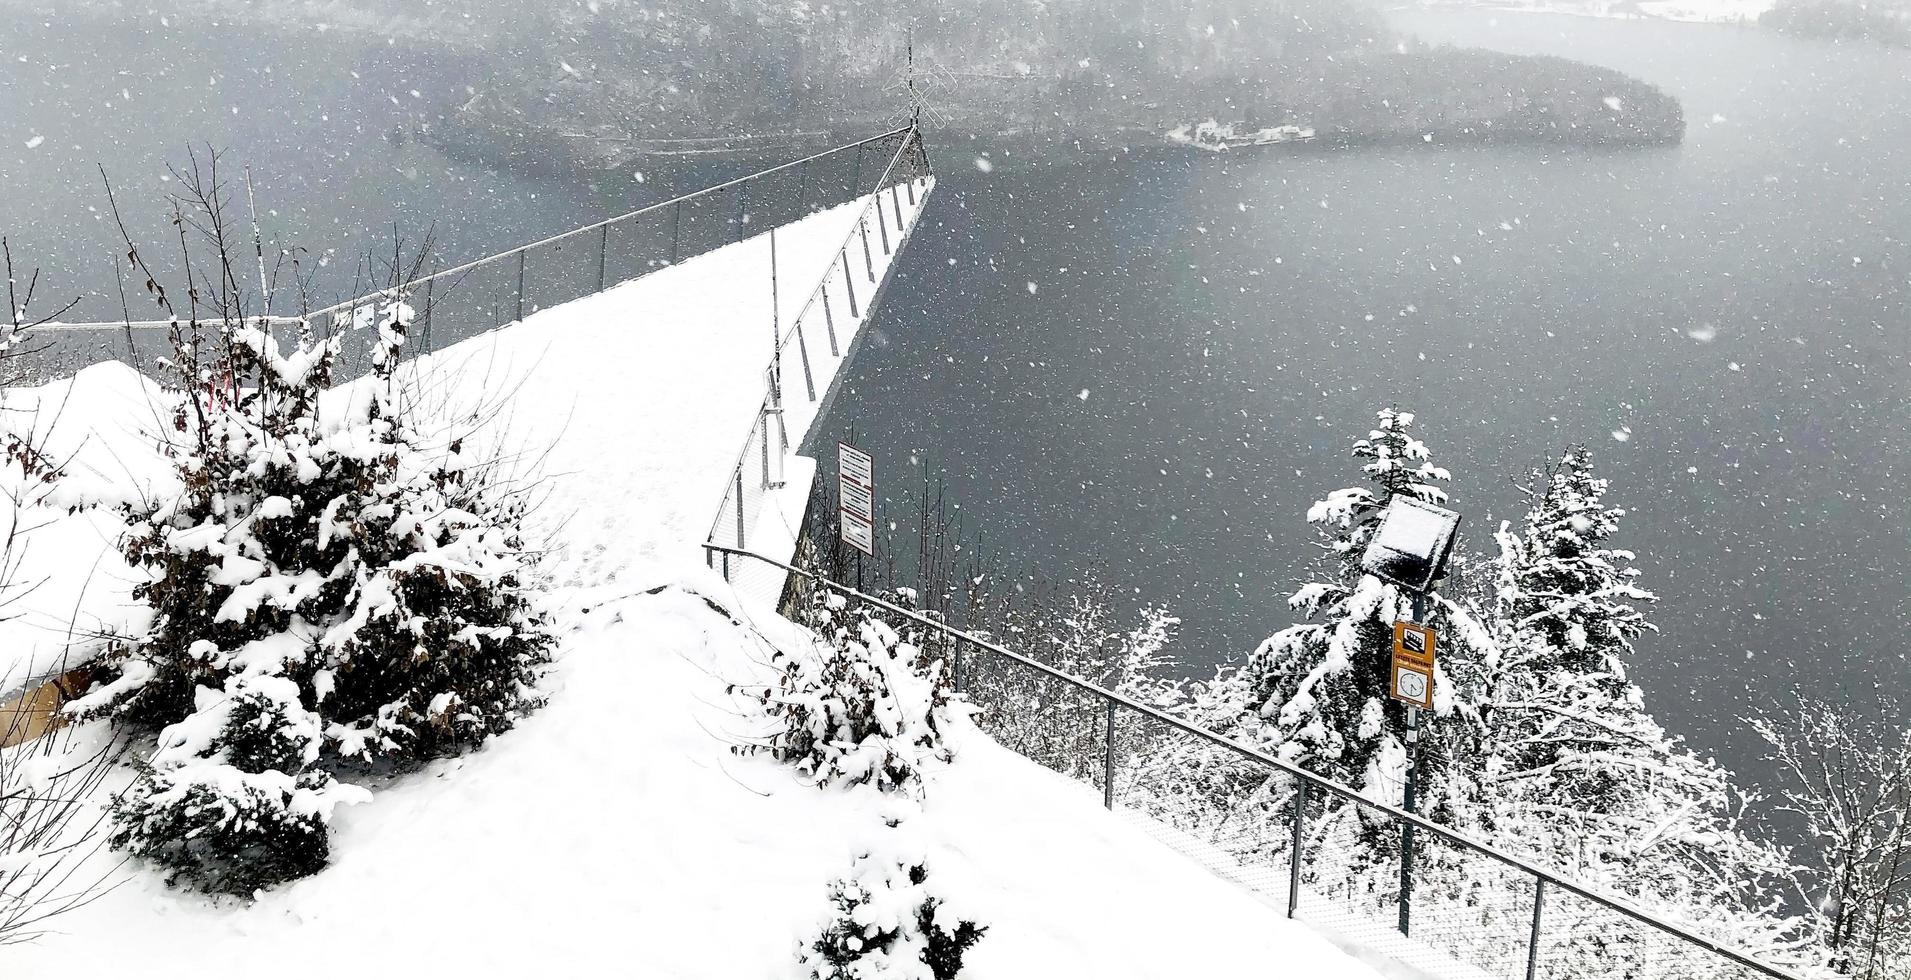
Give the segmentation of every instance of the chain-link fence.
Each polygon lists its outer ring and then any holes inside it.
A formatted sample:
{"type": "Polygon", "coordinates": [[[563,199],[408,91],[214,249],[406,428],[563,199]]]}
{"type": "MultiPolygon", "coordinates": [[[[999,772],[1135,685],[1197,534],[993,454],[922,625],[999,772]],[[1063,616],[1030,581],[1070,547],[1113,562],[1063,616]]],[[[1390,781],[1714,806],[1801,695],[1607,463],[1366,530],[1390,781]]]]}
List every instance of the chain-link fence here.
{"type": "MultiPolygon", "coordinates": [[[[737,242],[819,211],[861,199],[883,190],[903,188],[912,203],[929,171],[918,132],[910,127],[842,146],[479,260],[424,275],[399,285],[297,316],[249,316],[245,319],[294,330],[304,324],[319,332],[352,328],[363,312],[379,309],[399,297],[416,311],[412,331],[420,351],[449,344],[737,242]]],[[[33,358],[17,367],[28,383],[59,377],[101,360],[120,359],[146,370],[168,351],[168,321],[44,324],[33,330],[33,358]]],[[[899,207],[889,214],[871,213],[873,203],[862,214],[882,249],[901,233],[899,207]]],[[[368,368],[369,341],[347,344],[340,373],[347,378],[368,368]]]]}
{"type": "MultiPolygon", "coordinates": [[[[932,171],[919,132],[912,128],[873,141],[854,162],[848,188],[864,190],[864,204],[821,278],[803,295],[781,336],[766,374],[766,396],[736,465],[726,483],[724,496],[706,541],[739,549],[750,548],[768,495],[782,487],[784,459],[821,410],[837,368],[849,354],[857,323],[867,316],[891,261],[914,227],[931,186],[932,171]],[[881,148],[887,151],[877,165],[864,166],[881,148]]],[[[762,587],[774,593],[782,589],[781,575],[762,587]]],[[[712,563],[724,559],[712,551],[712,563]]]]}
{"type": "Polygon", "coordinates": [[[965,632],[787,564],[739,549],[706,545],[731,577],[753,563],[929,629],[950,646],[957,689],[983,709],[976,721],[1002,744],[1100,793],[1103,802],[1182,854],[1336,938],[1431,976],[1561,980],[1620,977],[1629,980],[1801,980],[1795,973],[1707,939],[1693,930],[1391,806],[1368,800],[1359,792],[965,632]]]}

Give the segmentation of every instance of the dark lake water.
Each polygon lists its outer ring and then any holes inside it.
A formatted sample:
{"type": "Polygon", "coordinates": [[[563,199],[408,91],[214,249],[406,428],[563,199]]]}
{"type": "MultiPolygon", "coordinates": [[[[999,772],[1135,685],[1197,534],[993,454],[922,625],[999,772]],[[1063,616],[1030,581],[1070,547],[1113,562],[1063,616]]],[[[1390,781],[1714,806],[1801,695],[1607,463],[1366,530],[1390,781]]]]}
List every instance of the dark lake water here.
{"type": "MultiPolygon", "coordinates": [[[[1238,657],[1293,619],[1283,603],[1314,553],[1308,503],[1357,479],[1346,448],[1389,403],[1416,411],[1477,552],[1520,507],[1511,480],[1569,442],[1588,442],[1630,516],[1621,544],[1638,549],[1661,632],[1643,642],[1634,667],[1660,720],[1756,779],[1761,774],[1738,717],[1786,690],[1911,693],[1898,618],[1911,587],[1907,478],[1911,192],[1911,62],[1886,51],[1793,41],[1736,28],[1444,12],[1400,17],[1424,38],[1573,56],[1645,76],[1683,98],[1691,128],[1683,147],[1633,151],[1440,147],[1192,156],[1156,146],[1109,153],[983,146],[946,133],[931,138],[942,185],[821,436],[856,430],[886,474],[929,463],[987,539],[1053,579],[1093,574],[1134,603],[1164,603],[1185,619],[1179,654],[1193,674],[1238,657]]],[[[111,231],[94,164],[105,163],[140,235],[161,234],[165,163],[208,141],[252,168],[267,232],[332,257],[325,284],[345,290],[354,255],[397,223],[410,236],[434,224],[446,262],[470,259],[642,204],[720,173],[609,174],[587,182],[497,172],[385,134],[460,102],[483,60],[316,34],[246,33],[247,44],[216,43],[200,28],[147,16],[85,29],[6,14],[0,53],[0,228],[61,294],[86,293],[85,313],[112,317],[111,231]]],[[[884,483],[890,516],[907,526],[913,478],[884,483]]]]}
{"type": "MultiPolygon", "coordinates": [[[[985,535],[1054,577],[1091,572],[1137,602],[1163,602],[1185,619],[1179,656],[1200,674],[1294,621],[1283,602],[1315,553],[1308,503],[1359,478],[1347,448],[1389,403],[1415,411],[1437,462],[1454,471],[1453,503],[1467,514],[1466,546],[1484,552],[1498,523],[1522,512],[1513,479],[1569,442],[1587,442],[1629,516],[1619,545],[1638,550],[1661,633],[1641,642],[1634,669],[1659,720],[1757,781],[1763,773],[1741,715],[1789,691],[1911,694],[1899,619],[1911,582],[1905,489],[1911,372],[1905,301],[1911,297],[1910,62],[1892,52],[1800,42],[1733,28],[1448,12],[1401,18],[1423,38],[1567,55],[1635,72],[1683,98],[1691,129],[1683,147],[1617,152],[1535,148],[1440,148],[1183,156],[1153,150],[1063,157],[994,151],[984,172],[977,147],[939,144],[940,191],[829,423],[858,435],[891,470],[928,460],[985,535]]],[[[890,494],[906,528],[910,487],[890,494]]]]}

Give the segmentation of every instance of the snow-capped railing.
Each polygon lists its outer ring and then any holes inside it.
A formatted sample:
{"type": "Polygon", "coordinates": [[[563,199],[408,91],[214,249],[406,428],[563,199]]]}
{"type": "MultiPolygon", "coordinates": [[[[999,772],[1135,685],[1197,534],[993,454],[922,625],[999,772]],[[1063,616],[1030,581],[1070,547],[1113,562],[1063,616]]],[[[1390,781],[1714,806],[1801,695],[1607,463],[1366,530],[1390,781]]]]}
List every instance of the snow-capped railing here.
{"type": "Polygon", "coordinates": [[[1373,800],[1349,787],[986,640],[787,563],[746,550],[706,543],[707,563],[730,579],[748,562],[761,562],[799,581],[911,621],[937,635],[951,662],[956,688],[989,711],[981,724],[1013,749],[1016,719],[1078,718],[1089,722],[1064,757],[1035,760],[1100,788],[1105,806],[1135,818],[1163,842],[1266,899],[1285,899],[1288,914],[1347,944],[1390,958],[1426,975],[1562,980],[1595,977],[1665,980],[1804,980],[1800,975],[1708,937],[1694,924],[1677,922],[1419,816],[1373,800]],[[1222,765],[1165,766],[1146,766],[1143,751],[1186,763],[1207,754],[1222,765]],[[1188,778],[1197,772],[1223,775],[1192,793],[1188,778]],[[1401,875],[1400,854],[1411,849],[1416,857],[1401,875]],[[1237,794],[1211,806],[1213,794],[1237,794]]]}
{"type": "Polygon", "coordinates": [[[752,543],[753,522],[763,511],[764,497],[783,485],[783,462],[792,449],[789,418],[798,404],[792,391],[800,367],[802,419],[813,418],[827,396],[831,371],[846,355],[855,330],[839,336],[833,295],[841,296],[850,325],[865,318],[883,281],[875,257],[879,246],[886,274],[888,258],[901,248],[919,213],[919,195],[927,194],[933,173],[919,131],[913,127],[878,138],[898,141],[854,225],[837,248],[836,255],[781,334],[765,375],[765,397],[725,488],[725,494],[706,540],[744,548],[752,543]],[[861,294],[856,280],[865,280],[861,294]]]}
{"type": "MultiPolygon", "coordinates": [[[[384,308],[398,295],[418,312],[412,330],[422,349],[461,339],[520,320],[530,313],[589,295],[830,207],[856,200],[888,187],[905,149],[913,145],[920,158],[920,140],[912,127],[888,132],[770,168],[531,243],[298,316],[250,316],[246,319],[286,328],[308,323],[321,332],[360,322],[362,311],[384,308]],[[889,165],[873,183],[874,162],[886,160],[889,165]]],[[[172,320],[121,321],[50,323],[35,328],[34,335],[47,349],[38,353],[30,371],[36,377],[57,377],[94,361],[119,358],[142,368],[166,351],[172,320]]],[[[348,350],[348,356],[364,357],[366,350],[348,350]]]]}

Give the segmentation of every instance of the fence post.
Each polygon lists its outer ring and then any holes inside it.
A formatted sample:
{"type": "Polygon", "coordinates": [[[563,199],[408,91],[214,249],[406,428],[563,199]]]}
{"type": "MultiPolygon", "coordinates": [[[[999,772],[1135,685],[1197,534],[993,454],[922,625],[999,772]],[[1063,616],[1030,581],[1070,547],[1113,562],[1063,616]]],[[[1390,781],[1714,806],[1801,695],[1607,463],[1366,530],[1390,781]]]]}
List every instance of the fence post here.
{"type": "Polygon", "coordinates": [[[602,292],[606,287],[606,271],[609,224],[605,223],[601,229],[600,242],[600,253],[598,267],[598,282],[597,291],[602,292]]]}
{"type": "Polygon", "coordinates": [[[1529,955],[1525,976],[1527,980],[1535,980],[1540,936],[1545,880],[1536,876],[1534,903],[1529,942],[1529,955]]]}
{"type": "Polygon", "coordinates": [[[799,353],[803,363],[806,390],[809,400],[814,403],[817,397],[813,379],[811,365],[807,353],[807,348],[801,320],[799,319],[796,325],[795,330],[799,345],[799,353]]]}
{"type": "Polygon", "coordinates": [[[1104,803],[1106,809],[1112,810],[1114,806],[1115,746],[1115,724],[1116,702],[1110,699],[1105,701],[1104,789],[1104,803]]]}
{"type": "Polygon", "coordinates": [[[914,191],[914,184],[917,178],[912,175],[905,183],[908,196],[912,209],[917,203],[916,197],[914,191]]]}
{"type": "Polygon", "coordinates": [[[861,197],[860,180],[862,169],[864,144],[858,144],[855,160],[854,176],[852,186],[852,197],[861,197]]]}
{"type": "Polygon", "coordinates": [[[683,202],[680,198],[673,207],[672,232],[672,238],[669,264],[675,266],[679,260],[679,250],[681,219],[683,202]]]}
{"type": "Polygon", "coordinates": [[[892,184],[890,188],[895,217],[898,229],[898,247],[900,245],[905,233],[905,226],[900,205],[900,194],[897,185],[892,184]]]}
{"type": "Polygon", "coordinates": [[[762,487],[767,488],[771,487],[769,433],[766,414],[759,414],[759,425],[762,430],[761,440],[762,476],[762,487]]]}
{"type": "Polygon", "coordinates": [[[866,263],[866,272],[869,280],[873,285],[876,281],[873,270],[873,262],[867,234],[867,211],[859,222],[859,226],[866,263]]]}
{"type": "Polygon", "coordinates": [[[433,298],[433,292],[438,269],[437,262],[434,258],[432,272],[426,279],[426,294],[422,317],[421,344],[422,350],[428,353],[431,349],[431,335],[435,309],[433,298]]]}
{"type": "Polygon", "coordinates": [[[518,252],[519,261],[518,265],[517,290],[516,300],[517,310],[516,321],[522,321],[524,317],[524,288],[526,261],[526,252],[521,248],[518,252]]]}
{"type": "Polygon", "coordinates": [[[878,190],[874,208],[879,220],[879,229],[883,250],[886,256],[890,255],[892,251],[886,225],[886,219],[883,211],[880,206],[880,198],[878,190]]]}
{"type": "Polygon", "coordinates": [[[1305,821],[1305,811],[1311,784],[1301,781],[1296,795],[1291,823],[1291,844],[1289,894],[1288,898],[1287,917],[1292,919],[1298,906],[1305,821]]]}
{"type": "Polygon", "coordinates": [[[741,241],[744,236],[744,229],[746,214],[745,210],[747,191],[749,185],[747,182],[738,185],[737,192],[737,212],[735,220],[736,229],[733,241],[741,241]]]}
{"type": "Polygon", "coordinates": [[[838,251],[844,273],[846,292],[852,319],[859,319],[860,315],[853,287],[853,274],[849,273],[847,264],[846,251],[838,251]]]}
{"type": "Polygon", "coordinates": [[[839,351],[833,324],[833,317],[827,291],[828,276],[819,288],[826,320],[826,331],[830,344],[830,351],[833,358],[841,356],[839,351]]]}
{"type": "Polygon", "coordinates": [[[809,162],[806,158],[799,166],[799,193],[797,203],[797,213],[799,218],[807,215],[804,209],[804,202],[807,196],[807,188],[809,184],[809,162]]]}
{"type": "Polygon", "coordinates": [[[960,693],[962,689],[961,681],[962,677],[961,669],[962,663],[962,642],[958,640],[953,647],[952,660],[952,680],[954,692],[960,693]]]}
{"type": "MultiPolygon", "coordinates": [[[[735,477],[737,531],[736,540],[736,548],[741,549],[746,549],[745,534],[744,499],[742,466],[738,465],[735,477]]],[[[726,554],[726,572],[727,570],[727,558],[726,554]]]]}

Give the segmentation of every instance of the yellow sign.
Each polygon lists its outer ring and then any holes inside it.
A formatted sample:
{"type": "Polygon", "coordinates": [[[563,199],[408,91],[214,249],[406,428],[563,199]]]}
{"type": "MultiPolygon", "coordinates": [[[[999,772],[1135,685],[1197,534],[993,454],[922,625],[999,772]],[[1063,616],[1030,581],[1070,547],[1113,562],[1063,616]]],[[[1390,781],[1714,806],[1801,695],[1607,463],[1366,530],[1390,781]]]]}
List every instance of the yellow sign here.
{"type": "Polygon", "coordinates": [[[1393,655],[1396,660],[1402,659],[1420,662],[1427,665],[1429,675],[1435,658],[1436,634],[1431,628],[1406,621],[1397,621],[1394,625],[1394,642],[1393,655]]]}
{"type": "Polygon", "coordinates": [[[1392,662],[1390,692],[1392,697],[1417,708],[1430,709],[1432,705],[1434,678],[1432,664],[1403,658],[1396,655],[1392,662]]]}

